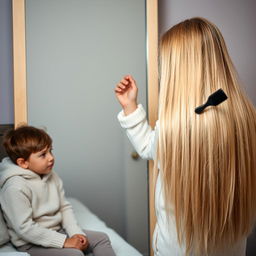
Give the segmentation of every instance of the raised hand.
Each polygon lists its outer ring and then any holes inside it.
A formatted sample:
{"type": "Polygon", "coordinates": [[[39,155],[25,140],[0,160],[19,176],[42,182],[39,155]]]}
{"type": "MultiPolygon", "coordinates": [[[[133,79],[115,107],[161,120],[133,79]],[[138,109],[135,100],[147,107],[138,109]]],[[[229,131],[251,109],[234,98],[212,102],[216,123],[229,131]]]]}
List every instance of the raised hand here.
{"type": "Polygon", "coordinates": [[[115,92],[116,96],[122,107],[124,111],[124,114],[127,115],[133,112],[137,107],[137,99],[138,89],[136,85],[136,82],[131,75],[127,75],[117,84],[115,88],[115,92]]]}

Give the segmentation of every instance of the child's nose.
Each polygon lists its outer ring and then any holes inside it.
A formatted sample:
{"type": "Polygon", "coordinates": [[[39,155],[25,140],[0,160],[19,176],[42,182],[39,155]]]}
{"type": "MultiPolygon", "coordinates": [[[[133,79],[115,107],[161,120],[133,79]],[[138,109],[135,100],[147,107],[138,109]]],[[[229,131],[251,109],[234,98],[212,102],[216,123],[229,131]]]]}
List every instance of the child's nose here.
{"type": "Polygon", "coordinates": [[[49,161],[51,161],[55,158],[54,157],[50,152],[48,157],[49,161]]]}

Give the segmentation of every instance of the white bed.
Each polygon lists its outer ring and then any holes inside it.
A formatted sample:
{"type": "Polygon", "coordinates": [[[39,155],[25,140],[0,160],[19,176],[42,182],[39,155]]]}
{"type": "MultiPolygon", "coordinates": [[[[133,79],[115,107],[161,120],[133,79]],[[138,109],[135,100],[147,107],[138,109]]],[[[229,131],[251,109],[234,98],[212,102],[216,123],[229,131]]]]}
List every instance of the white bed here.
{"type": "MultiPolygon", "coordinates": [[[[91,229],[97,231],[102,231],[108,234],[112,244],[112,246],[117,256],[143,256],[137,250],[130,245],[119,235],[112,229],[106,226],[107,225],[94,214],[84,205],[78,200],[73,198],[68,199],[72,205],[77,219],[81,227],[85,229],[91,229]]],[[[28,254],[18,253],[13,254],[10,252],[15,252],[15,248],[9,243],[8,243],[1,247],[0,248],[0,256],[12,256],[17,255],[24,256],[28,254]]],[[[92,254],[89,255],[92,256],[92,254]]]]}

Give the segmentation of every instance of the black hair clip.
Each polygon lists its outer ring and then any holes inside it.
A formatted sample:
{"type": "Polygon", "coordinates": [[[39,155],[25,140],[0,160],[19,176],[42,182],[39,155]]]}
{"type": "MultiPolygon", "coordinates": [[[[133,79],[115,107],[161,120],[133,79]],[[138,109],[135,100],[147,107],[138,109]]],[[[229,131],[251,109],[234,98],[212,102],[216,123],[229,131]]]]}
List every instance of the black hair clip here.
{"type": "Polygon", "coordinates": [[[223,102],[224,101],[228,98],[224,91],[221,89],[219,89],[208,97],[208,99],[206,103],[194,109],[197,114],[201,114],[204,110],[206,107],[211,106],[216,106],[223,102]]]}

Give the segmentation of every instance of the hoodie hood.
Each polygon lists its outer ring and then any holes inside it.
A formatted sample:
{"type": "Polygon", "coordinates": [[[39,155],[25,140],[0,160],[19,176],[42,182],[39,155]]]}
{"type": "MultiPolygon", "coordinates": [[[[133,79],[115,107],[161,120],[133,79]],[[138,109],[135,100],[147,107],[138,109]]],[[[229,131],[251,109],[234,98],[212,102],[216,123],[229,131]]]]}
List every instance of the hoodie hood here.
{"type": "MultiPolygon", "coordinates": [[[[40,175],[28,169],[24,169],[13,163],[9,157],[5,157],[0,164],[0,188],[2,188],[6,181],[10,178],[16,176],[21,176],[25,179],[41,179],[40,175]]],[[[51,171],[49,174],[45,175],[44,174],[43,180],[48,179],[48,178],[51,174],[51,171]]]]}

